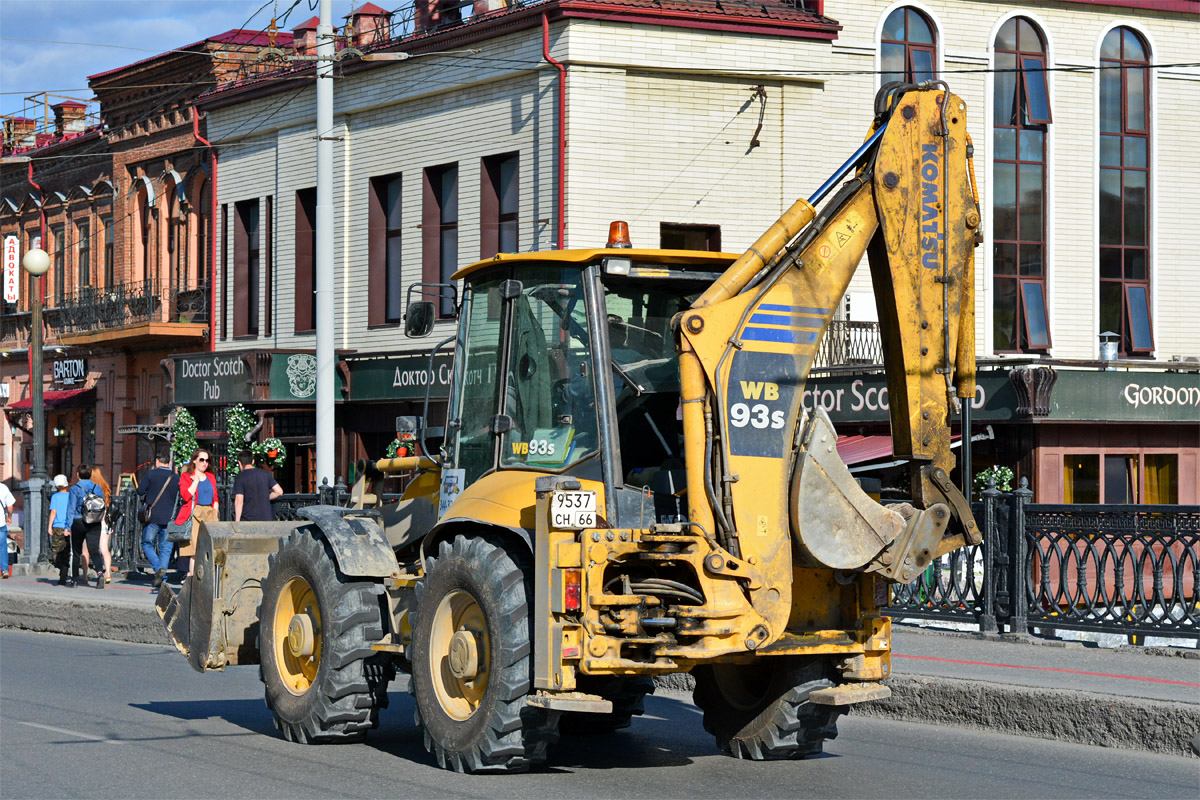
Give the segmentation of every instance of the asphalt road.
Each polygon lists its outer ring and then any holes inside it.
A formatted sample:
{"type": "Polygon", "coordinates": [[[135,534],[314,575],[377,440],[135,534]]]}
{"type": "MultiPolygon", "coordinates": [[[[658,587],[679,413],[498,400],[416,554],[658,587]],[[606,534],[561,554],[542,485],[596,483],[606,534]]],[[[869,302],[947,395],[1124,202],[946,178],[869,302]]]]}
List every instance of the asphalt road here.
{"type": "Polygon", "coordinates": [[[768,764],[737,761],[718,754],[686,695],[655,696],[647,702],[647,715],[627,731],[606,737],[563,737],[543,772],[514,776],[460,776],[437,769],[423,749],[406,693],[394,692],[379,729],[364,744],[316,747],[288,744],[277,736],[263,702],[255,666],[233,668],[224,674],[198,675],[170,648],[4,630],[0,632],[0,797],[43,797],[641,797],[853,797],[1200,797],[1200,761],[1190,759],[1075,745],[996,734],[852,717],[841,720],[841,736],[826,746],[826,756],[806,761],[768,764]]]}

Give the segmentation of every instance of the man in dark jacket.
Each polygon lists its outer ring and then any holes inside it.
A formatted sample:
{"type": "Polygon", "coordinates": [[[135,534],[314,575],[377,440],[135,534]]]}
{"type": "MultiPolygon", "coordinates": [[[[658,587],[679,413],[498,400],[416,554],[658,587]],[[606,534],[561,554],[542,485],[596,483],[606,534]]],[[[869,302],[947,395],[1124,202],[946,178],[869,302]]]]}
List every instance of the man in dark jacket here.
{"type": "Polygon", "coordinates": [[[163,445],[158,445],[155,454],[155,466],[146,475],[137,490],[143,505],[150,507],[150,521],[144,525],[142,535],[142,549],[154,572],[154,588],[160,587],[165,576],[173,546],[167,539],[167,528],[172,516],[178,496],[179,478],[171,468],[169,450],[163,445]]]}

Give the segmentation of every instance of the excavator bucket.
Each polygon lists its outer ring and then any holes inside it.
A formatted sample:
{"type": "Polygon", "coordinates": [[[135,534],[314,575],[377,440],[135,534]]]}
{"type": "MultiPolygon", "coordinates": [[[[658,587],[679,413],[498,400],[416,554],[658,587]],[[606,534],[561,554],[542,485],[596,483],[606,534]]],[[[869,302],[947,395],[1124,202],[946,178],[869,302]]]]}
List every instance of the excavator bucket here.
{"type": "Polygon", "coordinates": [[[259,611],[262,601],[261,581],[267,576],[269,556],[278,551],[281,540],[306,522],[211,522],[196,524],[197,547],[192,575],[185,580],[177,595],[165,582],[161,587],[156,602],[156,607],[175,645],[196,671],[219,670],[231,665],[259,663],[258,638],[259,611]]]}

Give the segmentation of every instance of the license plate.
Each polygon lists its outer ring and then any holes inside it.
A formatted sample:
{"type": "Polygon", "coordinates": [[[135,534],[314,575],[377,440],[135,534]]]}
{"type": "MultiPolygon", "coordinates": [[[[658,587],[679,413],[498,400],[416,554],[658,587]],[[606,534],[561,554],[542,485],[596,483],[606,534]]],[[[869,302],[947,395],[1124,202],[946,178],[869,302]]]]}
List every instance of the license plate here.
{"type": "Polygon", "coordinates": [[[555,491],[551,497],[551,527],[560,530],[579,530],[596,526],[596,491],[555,491]]]}

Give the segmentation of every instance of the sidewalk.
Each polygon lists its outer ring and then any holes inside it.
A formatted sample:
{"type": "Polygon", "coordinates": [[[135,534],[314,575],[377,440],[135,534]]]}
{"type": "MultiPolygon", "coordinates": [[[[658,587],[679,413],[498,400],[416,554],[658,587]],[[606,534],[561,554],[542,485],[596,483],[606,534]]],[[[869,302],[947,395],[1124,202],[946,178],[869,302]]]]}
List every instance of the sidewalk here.
{"type": "MultiPolygon", "coordinates": [[[[894,626],[892,699],[855,706],[852,713],[947,725],[966,726],[1013,734],[1178,755],[1193,754],[1193,740],[1200,736],[1200,650],[1146,651],[1136,647],[1110,650],[1054,640],[986,639],[967,633],[933,631],[904,625],[894,626]]],[[[56,576],[16,575],[0,583],[0,626],[153,644],[170,645],[155,609],[150,576],[115,577],[103,591],[91,586],[72,588],[55,586],[56,576]]],[[[676,675],[661,682],[664,689],[689,690],[690,676],[676,675]]]]}

